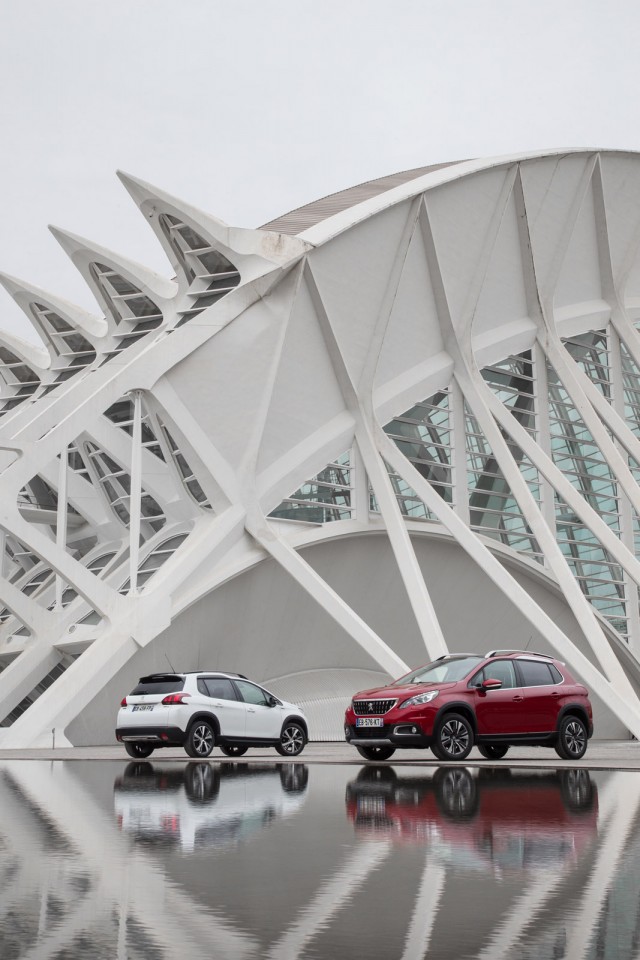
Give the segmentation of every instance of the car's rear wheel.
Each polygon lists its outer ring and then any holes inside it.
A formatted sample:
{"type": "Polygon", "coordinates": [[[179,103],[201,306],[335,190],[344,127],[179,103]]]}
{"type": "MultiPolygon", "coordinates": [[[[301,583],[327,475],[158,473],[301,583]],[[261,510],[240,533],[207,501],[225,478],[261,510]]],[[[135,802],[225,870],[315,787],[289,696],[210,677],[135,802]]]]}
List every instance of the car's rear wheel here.
{"type": "Polygon", "coordinates": [[[555,747],[557,753],[562,759],[573,760],[580,759],[586,752],[588,741],[587,729],[584,723],[578,716],[570,715],[563,718],[560,724],[557,741],[555,747]]]}
{"type": "Polygon", "coordinates": [[[477,748],[480,754],[487,760],[501,760],[507,753],[509,748],[507,745],[489,744],[478,744],[477,748]]]}
{"type": "Polygon", "coordinates": [[[223,754],[230,757],[239,757],[244,755],[247,751],[249,747],[238,745],[230,744],[228,745],[220,745],[219,749],[220,749],[223,754]]]}
{"type": "Polygon", "coordinates": [[[437,726],[431,748],[437,758],[444,761],[465,760],[474,745],[473,729],[470,722],[465,716],[454,713],[450,713],[442,717],[437,726]]]}
{"type": "Polygon", "coordinates": [[[287,722],[283,728],[281,734],[280,741],[275,748],[278,753],[284,756],[298,756],[303,750],[306,743],[306,737],[304,729],[298,723],[292,722],[287,722]]]}
{"type": "Polygon", "coordinates": [[[147,743],[131,741],[126,741],[124,744],[126,752],[133,758],[138,759],[145,759],[153,753],[154,747],[147,743]]]}
{"type": "Polygon", "coordinates": [[[195,758],[207,758],[211,753],[215,744],[215,733],[213,727],[208,721],[202,720],[198,720],[191,726],[184,745],[184,749],[189,756],[195,758]]]}
{"type": "Polygon", "coordinates": [[[377,761],[383,761],[389,759],[395,752],[395,748],[392,746],[355,746],[361,756],[368,760],[377,761]]]}

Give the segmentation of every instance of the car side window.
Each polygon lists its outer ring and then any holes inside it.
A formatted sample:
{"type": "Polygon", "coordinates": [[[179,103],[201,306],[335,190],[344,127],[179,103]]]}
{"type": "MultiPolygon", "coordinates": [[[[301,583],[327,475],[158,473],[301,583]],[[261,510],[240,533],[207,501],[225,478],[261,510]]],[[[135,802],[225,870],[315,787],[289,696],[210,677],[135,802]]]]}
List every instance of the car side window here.
{"type": "Polygon", "coordinates": [[[523,679],[523,686],[531,686],[550,685],[556,682],[547,663],[539,661],[518,660],[518,666],[523,679]]]}
{"type": "Polygon", "coordinates": [[[251,704],[268,706],[267,695],[264,690],[249,682],[241,680],[236,680],[235,682],[240,691],[242,697],[245,702],[251,704]]]}
{"type": "Polygon", "coordinates": [[[200,678],[198,681],[198,688],[200,692],[209,697],[220,700],[237,701],[237,696],[232,683],[229,679],[223,678],[200,678]]]}
{"type": "Polygon", "coordinates": [[[498,660],[487,665],[474,676],[471,685],[476,686],[480,684],[486,679],[494,679],[502,681],[502,689],[510,689],[516,687],[517,683],[513,665],[511,661],[502,661],[498,660]]]}

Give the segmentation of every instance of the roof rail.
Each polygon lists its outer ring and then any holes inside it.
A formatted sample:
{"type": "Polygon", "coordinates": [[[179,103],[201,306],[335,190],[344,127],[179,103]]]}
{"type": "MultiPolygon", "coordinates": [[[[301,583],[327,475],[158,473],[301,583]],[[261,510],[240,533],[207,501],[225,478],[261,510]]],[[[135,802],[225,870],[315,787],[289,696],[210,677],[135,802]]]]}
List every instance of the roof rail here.
{"type": "Polygon", "coordinates": [[[512,654],[528,655],[537,657],[541,657],[548,660],[554,660],[553,656],[530,650],[512,649],[497,649],[492,651],[487,652],[485,656],[489,658],[502,655],[514,655],[512,654]]]}

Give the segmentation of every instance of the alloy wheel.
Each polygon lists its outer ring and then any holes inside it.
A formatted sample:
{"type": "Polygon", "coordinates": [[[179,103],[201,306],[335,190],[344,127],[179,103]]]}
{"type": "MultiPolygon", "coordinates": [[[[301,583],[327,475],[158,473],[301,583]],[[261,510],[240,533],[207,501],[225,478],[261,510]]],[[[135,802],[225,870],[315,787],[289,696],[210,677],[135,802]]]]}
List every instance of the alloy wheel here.
{"type": "Polygon", "coordinates": [[[465,754],[469,745],[469,732],[467,726],[459,720],[452,718],[444,723],[441,730],[440,741],[443,748],[450,757],[455,758],[465,754]]]}
{"type": "Polygon", "coordinates": [[[301,752],[304,746],[304,734],[300,727],[296,725],[287,725],[283,731],[281,737],[281,746],[284,753],[288,755],[296,755],[301,752]]]}
{"type": "Polygon", "coordinates": [[[211,730],[208,725],[203,724],[197,726],[193,732],[193,746],[195,751],[198,756],[208,756],[211,752],[213,745],[213,735],[211,730]]]}
{"type": "Polygon", "coordinates": [[[576,721],[571,721],[565,726],[564,737],[566,749],[572,756],[579,757],[584,753],[584,747],[586,739],[584,728],[580,722],[576,721]]]}

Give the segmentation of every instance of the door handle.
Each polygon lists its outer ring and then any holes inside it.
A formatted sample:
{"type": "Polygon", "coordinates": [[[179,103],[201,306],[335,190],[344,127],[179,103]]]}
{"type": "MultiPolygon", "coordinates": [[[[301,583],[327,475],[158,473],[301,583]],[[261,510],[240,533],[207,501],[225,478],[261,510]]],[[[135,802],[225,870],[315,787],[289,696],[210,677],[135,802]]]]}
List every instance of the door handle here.
{"type": "Polygon", "coordinates": [[[247,712],[255,713],[256,712],[254,708],[248,708],[247,712]]]}
{"type": "Polygon", "coordinates": [[[512,698],[513,700],[514,701],[519,702],[524,700],[524,697],[520,695],[516,695],[512,698]]]}

